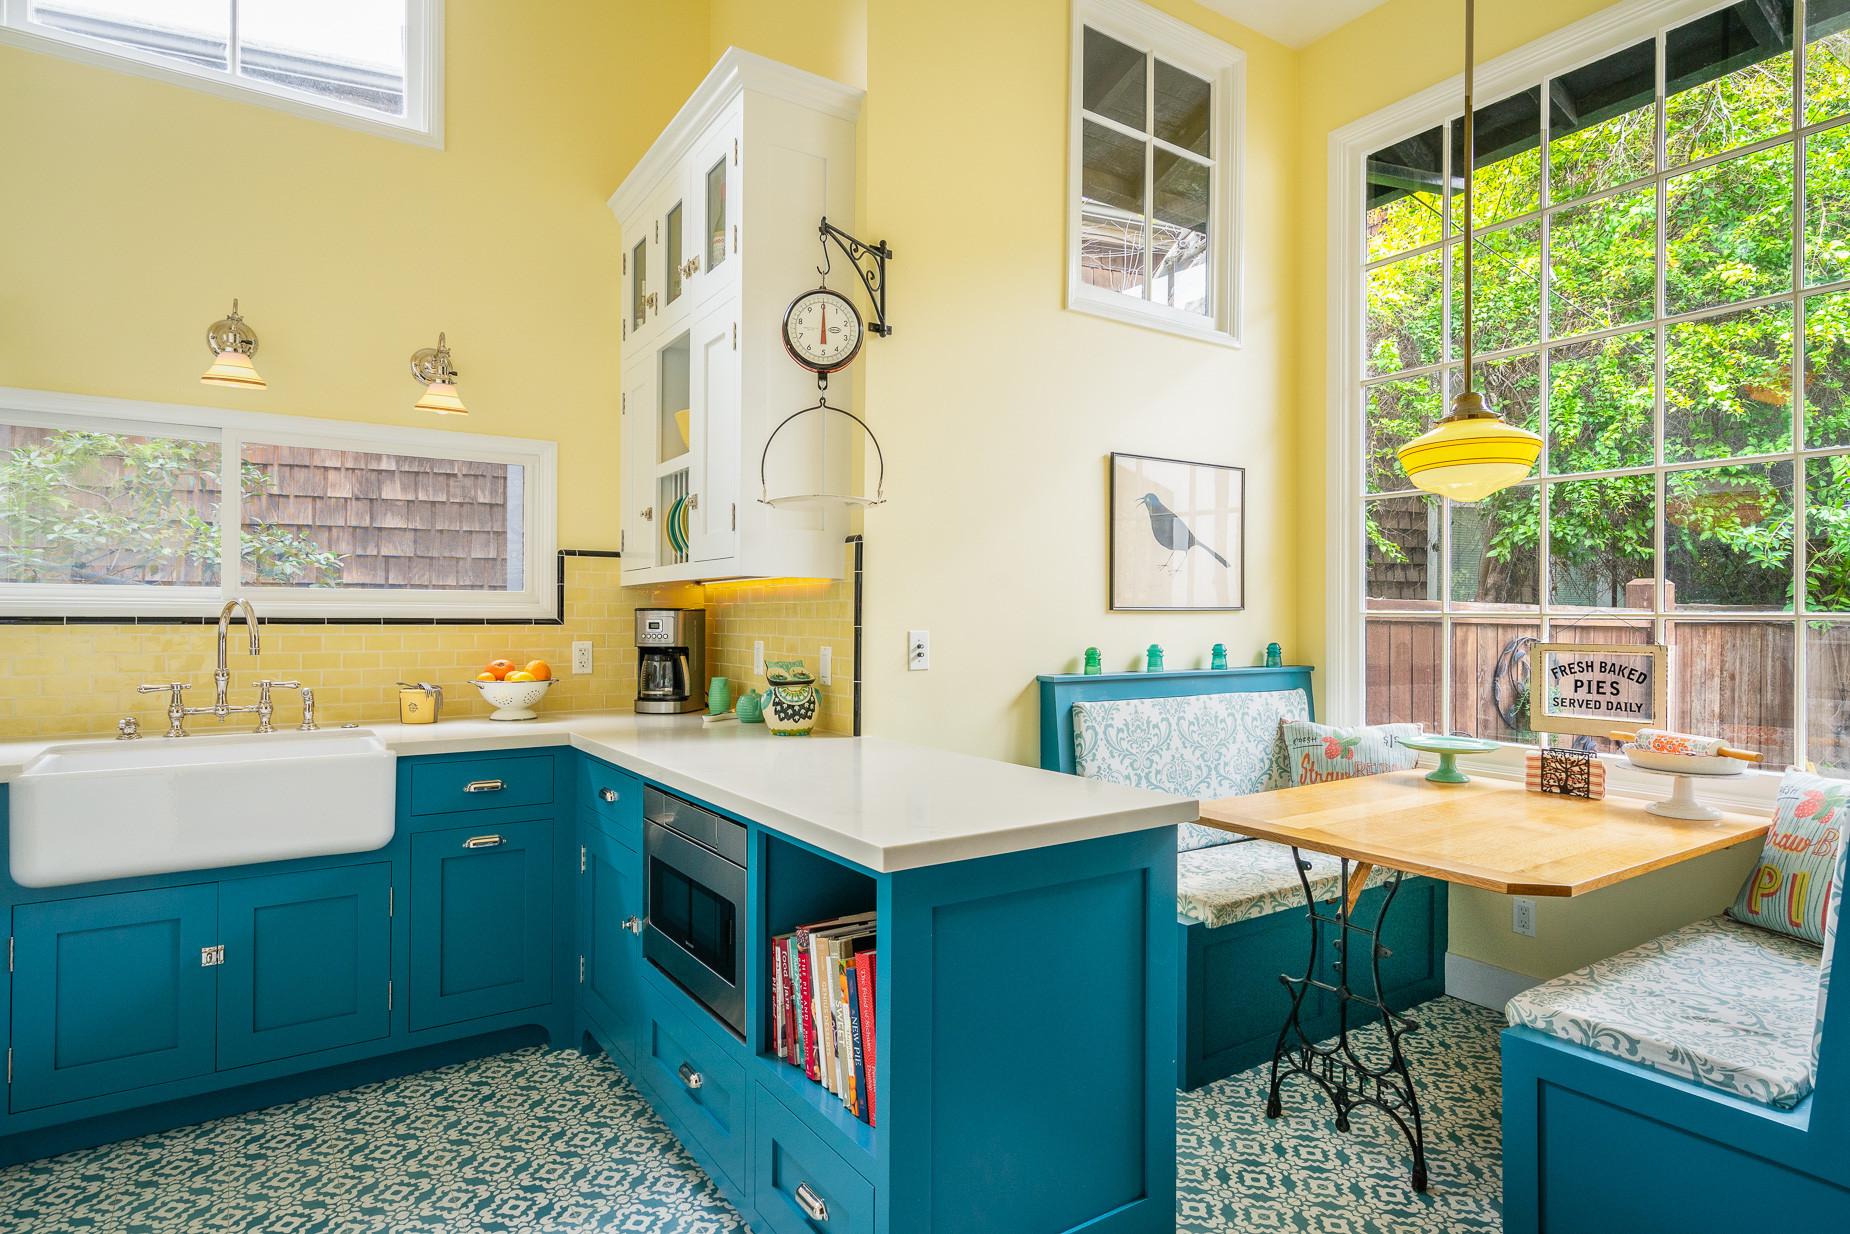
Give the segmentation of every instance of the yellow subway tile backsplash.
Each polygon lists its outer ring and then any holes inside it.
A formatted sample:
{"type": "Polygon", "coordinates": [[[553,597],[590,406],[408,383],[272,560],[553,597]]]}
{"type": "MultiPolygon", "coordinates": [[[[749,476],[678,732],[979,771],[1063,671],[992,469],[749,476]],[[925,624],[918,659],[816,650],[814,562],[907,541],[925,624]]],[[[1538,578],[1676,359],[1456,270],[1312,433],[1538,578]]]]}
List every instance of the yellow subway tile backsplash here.
{"type": "MultiPolygon", "coordinates": [[[[769,659],[803,657],[815,673],[823,644],[834,649],[833,681],[822,690],[821,729],[852,731],[853,579],[756,581],[623,589],[616,559],[567,557],[563,626],[435,625],[382,628],[362,623],[319,626],[264,622],[261,657],[253,659],[238,627],[229,646],[233,703],[255,702],[257,678],[297,679],[316,691],[318,716],[328,726],[396,720],[398,681],[432,681],[445,686],[445,716],[485,716],[491,709],[469,683],[486,661],[546,659],[558,679],[542,706],[552,712],[629,709],[637,689],[633,610],[647,606],[703,607],[707,610],[708,674],[730,678],[734,699],[766,683],[752,673],[752,642],[764,641],[769,659]],[[572,642],[593,643],[595,672],[584,676],[570,674],[572,642]]],[[[164,732],[166,697],[136,694],[139,684],[189,681],[188,705],[210,705],[217,632],[211,624],[10,626],[0,637],[0,740],[108,734],[125,713],[137,716],[145,732],[164,732]]],[[[188,722],[200,731],[245,731],[255,722],[244,715],[222,727],[196,718],[188,722]]],[[[292,720],[300,703],[289,691],[278,697],[279,725],[292,720]]]]}

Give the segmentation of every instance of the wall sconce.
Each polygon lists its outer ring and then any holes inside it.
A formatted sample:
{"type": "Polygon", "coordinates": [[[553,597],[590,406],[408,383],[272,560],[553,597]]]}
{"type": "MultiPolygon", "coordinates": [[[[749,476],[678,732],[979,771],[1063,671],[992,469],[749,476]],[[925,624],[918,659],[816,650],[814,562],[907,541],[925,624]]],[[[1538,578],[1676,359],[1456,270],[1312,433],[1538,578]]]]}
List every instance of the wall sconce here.
{"type": "Polygon", "coordinates": [[[451,365],[445,334],[440,333],[437,347],[421,349],[412,355],[410,362],[412,374],[428,388],[415,405],[416,409],[442,414],[467,414],[467,409],[461,400],[454,383],[460,374],[451,365]]]}
{"type": "Polygon", "coordinates": [[[200,379],[202,383],[241,388],[264,389],[267,385],[255,370],[251,357],[257,348],[257,337],[238,313],[238,301],[234,299],[232,313],[209,327],[206,337],[215,359],[200,379]]]}

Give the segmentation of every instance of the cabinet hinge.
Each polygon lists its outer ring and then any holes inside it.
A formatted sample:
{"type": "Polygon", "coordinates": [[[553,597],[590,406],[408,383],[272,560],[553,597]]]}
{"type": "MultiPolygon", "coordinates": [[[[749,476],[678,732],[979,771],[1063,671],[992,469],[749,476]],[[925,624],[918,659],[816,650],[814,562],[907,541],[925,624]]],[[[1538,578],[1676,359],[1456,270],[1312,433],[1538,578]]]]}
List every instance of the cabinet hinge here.
{"type": "Polygon", "coordinates": [[[622,262],[621,273],[627,274],[627,252],[622,253],[622,262]]]}
{"type": "Polygon", "coordinates": [[[7,941],[8,961],[6,970],[10,973],[14,971],[15,941],[14,937],[9,937],[7,941]]]}
{"type": "Polygon", "coordinates": [[[579,958],[579,971],[578,980],[583,984],[585,972],[585,961],[582,954],[579,958]]]}
{"type": "Polygon", "coordinates": [[[733,503],[731,507],[731,530],[736,532],[737,528],[737,504],[733,503]]]}
{"type": "Polygon", "coordinates": [[[392,1010],[393,1006],[393,982],[388,979],[388,1011],[392,1010]]]}
{"type": "Polygon", "coordinates": [[[625,552],[626,547],[626,530],[620,530],[619,553],[625,552]]]}
{"type": "Polygon", "coordinates": [[[586,872],[586,846],[581,845],[580,850],[580,870],[581,874],[586,872]]]}
{"type": "Polygon", "coordinates": [[[735,321],[732,328],[732,348],[736,351],[738,343],[738,327],[735,321]]]}
{"type": "Polygon", "coordinates": [[[655,233],[654,237],[655,241],[659,246],[660,240],[660,219],[655,220],[654,231],[655,233]]]}
{"type": "Polygon", "coordinates": [[[736,254],[739,248],[739,228],[736,223],[733,228],[734,235],[733,238],[733,252],[736,254]]]}
{"type": "Polygon", "coordinates": [[[388,887],[388,917],[395,917],[395,887],[388,887]]]}
{"type": "Polygon", "coordinates": [[[733,162],[736,167],[739,161],[739,139],[735,137],[734,144],[734,155],[733,162]]]}
{"type": "Polygon", "coordinates": [[[7,1083],[10,1085],[13,1081],[13,1051],[10,1046],[7,1051],[7,1083]]]}
{"type": "Polygon", "coordinates": [[[201,948],[201,967],[221,966],[225,961],[224,945],[220,944],[201,948]]]}

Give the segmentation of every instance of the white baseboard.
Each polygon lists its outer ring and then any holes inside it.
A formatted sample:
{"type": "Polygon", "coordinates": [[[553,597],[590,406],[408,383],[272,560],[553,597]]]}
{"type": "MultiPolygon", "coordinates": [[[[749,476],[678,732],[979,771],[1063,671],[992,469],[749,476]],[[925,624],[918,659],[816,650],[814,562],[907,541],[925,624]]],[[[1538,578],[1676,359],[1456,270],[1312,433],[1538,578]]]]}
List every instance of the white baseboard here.
{"type": "Polygon", "coordinates": [[[1511,997],[1542,983],[1539,979],[1449,952],[1445,955],[1445,991],[1450,996],[1501,1012],[1511,997]]]}

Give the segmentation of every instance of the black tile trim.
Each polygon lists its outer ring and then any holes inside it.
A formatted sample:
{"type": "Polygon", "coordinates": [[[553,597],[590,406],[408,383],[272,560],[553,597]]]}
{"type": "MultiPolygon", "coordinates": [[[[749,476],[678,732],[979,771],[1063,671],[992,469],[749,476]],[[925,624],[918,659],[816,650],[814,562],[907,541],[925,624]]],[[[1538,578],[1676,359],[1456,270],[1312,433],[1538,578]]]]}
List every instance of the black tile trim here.
{"type": "MultiPolygon", "coordinates": [[[[347,626],[564,626],[565,558],[573,557],[620,558],[619,551],[562,549],[557,552],[556,610],[553,618],[335,617],[294,617],[260,618],[266,625],[308,626],[342,625],[347,626]]],[[[70,615],[62,616],[22,616],[0,615],[0,625],[28,626],[127,625],[141,626],[216,625],[216,617],[175,615],[117,616],[70,615]]]]}

